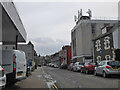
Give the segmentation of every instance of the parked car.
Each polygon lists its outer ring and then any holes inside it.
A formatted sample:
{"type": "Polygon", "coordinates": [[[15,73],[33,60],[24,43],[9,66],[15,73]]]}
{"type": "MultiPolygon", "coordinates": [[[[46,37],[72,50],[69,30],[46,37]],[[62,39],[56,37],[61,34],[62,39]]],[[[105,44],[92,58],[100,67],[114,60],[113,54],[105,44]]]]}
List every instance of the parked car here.
{"type": "Polygon", "coordinates": [[[19,50],[3,50],[2,52],[3,56],[2,57],[2,67],[5,69],[6,79],[7,77],[6,81],[7,79],[7,84],[10,84],[15,83],[15,82],[24,78],[26,78],[27,65],[26,61],[26,57],[24,52],[19,50]]]}
{"type": "Polygon", "coordinates": [[[120,76],[120,62],[118,61],[109,60],[105,60],[103,61],[102,61],[96,65],[94,73],[95,76],[99,74],[99,75],[103,75],[104,78],[108,77],[108,76],[113,74],[114,75],[118,75],[119,74],[120,76]]]}
{"type": "Polygon", "coordinates": [[[67,69],[67,65],[65,64],[61,64],[61,67],[59,68],[63,69],[67,69]]]}
{"type": "Polygon", "coordinates": [[[54,67],[54,64],[51,64],[51,67],[54,67]]]}
{"type": "Polygon", "coordinates": [[[72,71],[73,69],[74,63],[71,63],[68,67],[68,72],[69,70],[72,71]]]}
{"type": "Polygon", "coordinates": [[[90,73],[94,73],[95,67],[95,63],[91,62],[86,62],[81,68],[81,72],[84,73],[88,74],[88,73],[92,72],[90,73]]]}
{"type": "Polygon", "coordinates": [[[55,64],[54,67],[57,68],[58,68],[58,65],[55,64]]]}
{"type": "Polygon", "coordinates": [[[54,64],[50,63],[49,62],[49,67],[54,67],[54,64]]]}
{"type": "Polygon", "coordinates": [[[85,64],[82,62],[76,62],[73,67],[73,71],[81,71],[81,67],[85,64]]]}
{"type": "Polygon", "coordinates": [[[41,67],[41,64],[38,64],[39,67],[41,67]]]}
{"type": "Polygon", "coordinates": [[[4,72],[4,70],[0,65],[0,88],[3,87],[5,87],[6,83],[6,76],[4,72]]]}

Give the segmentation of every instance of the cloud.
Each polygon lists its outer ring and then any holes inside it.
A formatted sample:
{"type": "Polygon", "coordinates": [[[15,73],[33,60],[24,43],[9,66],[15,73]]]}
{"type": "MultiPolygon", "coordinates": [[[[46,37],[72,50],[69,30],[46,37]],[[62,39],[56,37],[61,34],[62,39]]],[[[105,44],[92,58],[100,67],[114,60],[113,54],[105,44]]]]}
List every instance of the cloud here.
{"type": "Polygon", "coordinates": [[[41,37],[37,38],[33,39],[34,38],[28,39],[32,41],[33,44],[34,42],[35,48],[35,49],[37,52],[38,53],[41,55],[49,55],[53,54],[58,51],[60,51],[61,48],[62,50],[62,46],[67,45],[68,45],[69,42],[64,40],[65,41],[58,39],[54,39],[47,37],[41,37]]]}
{"type": "Polygon", "coordinates": [[[27,32],[27,41],[29,41],[29,40],[33,42],[35,46],[35,50],[42,55],[45,55],[54,53],[60,50],[63,45],[68,44],[70,43],[71,35],[71,29],[74,27],[75,23],[73,19],[73,17],[76,13],[77,15],[77,10],[82,8],[83,10],[83,14],[85,14],[88,8],[92,10],[92,16],[95,17],[117,17],[118,13],[117,6],[118,3],[110,2],[87,2],[83,3],[79,2],[71,2],[73,3],[67,2],[66,3],[64,2],[59,3],[53,2],[16,2],[15,4],[18,10],[20,16],[22,20],[24,25],[27,32]]]}

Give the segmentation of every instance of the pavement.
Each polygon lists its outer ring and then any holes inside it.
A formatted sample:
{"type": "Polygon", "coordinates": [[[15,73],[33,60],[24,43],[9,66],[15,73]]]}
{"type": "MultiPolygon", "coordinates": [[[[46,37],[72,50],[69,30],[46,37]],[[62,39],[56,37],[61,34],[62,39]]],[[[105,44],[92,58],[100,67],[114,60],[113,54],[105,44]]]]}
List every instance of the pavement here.
{"type": "Polygon", "coordinates": [[[45,82],[43,75],[42,77],[43,71],[42,67],[38,67],[37,69],[33,71],[31,75],[25,79],[17,82],[15,85],[6,87],[6,89],[10,89],[8,88],[12,89],[16,89],[29,88],[48,88],[46,81],[45,82]]]}

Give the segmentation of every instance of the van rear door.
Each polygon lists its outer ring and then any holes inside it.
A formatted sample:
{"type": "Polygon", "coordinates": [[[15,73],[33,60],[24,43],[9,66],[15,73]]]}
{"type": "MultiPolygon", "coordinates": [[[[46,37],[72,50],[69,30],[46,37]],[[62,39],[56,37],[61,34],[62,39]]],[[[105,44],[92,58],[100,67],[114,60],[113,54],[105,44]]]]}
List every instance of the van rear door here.
{"type": "Polygon", "coordinates": [[[26,57],[24,52],[19,50],[15,50],[14,53],[15,51],[16,59],[16,79],[21,79],[26,77],[26,57]]]}

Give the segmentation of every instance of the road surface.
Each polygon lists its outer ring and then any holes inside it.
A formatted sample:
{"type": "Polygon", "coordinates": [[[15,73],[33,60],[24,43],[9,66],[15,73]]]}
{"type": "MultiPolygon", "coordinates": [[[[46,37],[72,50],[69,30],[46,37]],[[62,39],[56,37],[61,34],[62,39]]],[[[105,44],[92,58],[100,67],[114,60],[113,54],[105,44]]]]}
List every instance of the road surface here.
{"type": "Polygon", "coordinates": [[[68,71],[63,69],[55,68],[45,66],[43,67],[42,67],[44,71],[57,81],[58,88],[118,88],[118,85],[120,85],[120,77],[119,79],[116,77],[104,78],[101,76],[95,76],[91,74],[87,75],[79,72],[68,71]]]}

